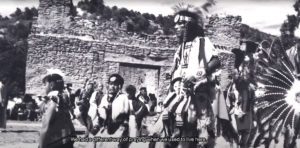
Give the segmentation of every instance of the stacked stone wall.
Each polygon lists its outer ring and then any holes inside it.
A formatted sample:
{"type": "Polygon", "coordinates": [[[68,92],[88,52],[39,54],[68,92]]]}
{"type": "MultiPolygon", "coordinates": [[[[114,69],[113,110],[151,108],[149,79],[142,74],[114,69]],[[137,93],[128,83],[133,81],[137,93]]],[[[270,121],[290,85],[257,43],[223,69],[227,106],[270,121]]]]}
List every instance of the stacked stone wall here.
{"type": "MultiPolygon", "coordinates": [[[[85,79],[89,78],[103,84],[107,81],[108,75],[119,72],[119,63],[131,63],[136,64],[143,63],[143,59],[149,58],[148,62],[144,63],[146,65],[150,65],[158,60],[156,58],[158,55],[161,59],[169,61],[165,63],[171,63],[174,53],[174,49],[167,49],[161,50],[158,48],[153,48],[147,47],[141,48],[136,46],[103,42],[96,40],[84,40],[73,37],[65,36],[37,35],[33,34],[29,36],[29,48],[27,61],[26,88],[27,92],[38,94],[42,93],[42,89],[37,86],[42,86],[41,81],[42,75],[46,74],[46,69],[55,68],[61,69],[66,75],[66,82],[70,82],[74,84],[74,88],[80,88],[84,83],[85,79]],[[113,55],[117,57],[122,55],[126,58],[121,61],[117,58],[105,59],[105,55],[113,55]],[[137,61],[127,61],[128,56],[129,57],[137,61]]],[[[164,66],[169,67],[169,65],[164,65],[160,64],[160,66],[164,66]]]]}
{"type": "Polygon", "coordinates": [[[71,21],[72,17],[71,14],[73,6],[73,4],[72,0],[39,0],[39,4],[38,13],[39,13],[38,17],[38,21],[37,23],[41,29],[46,30],[52,30],[52,32],[58,33],[62,33],[65,27],[66,28],[67,28],[71,26],[71,21]]]}
{"type": "Polygon", "coordinates": [[[55,25],[49,28],[42,27],[38,24],[34,26],[33,32],[37,34],[63,34],[71,36],[80,36],[90,40],[108,41],[112,43],[124,44],[129,45],[133,45],[141,47],[149,47],[170,48],[174,48],[177,44],[177,40],[175,36],[156,35],[140,34],[135,33],[126,31],[126,26],[124,25],[118,26],[118,22],[111,20],[107,20],[101,19],[95,20],[85,19],[81,17],[77,16],[69,24],[62,27],[65,27],[58,32],[55,25]]]}
{"type": "MultiPolygon", "coordinates": [[[[68,15],[70,10],[68,5],[71,0],[63,0],[67,2],[57,2],[53,3],[49,0],[41,0],[39,11],[39,16],[33,25],[32,32],[28,39],[29,46],[27,62],[26,81],[26,93],[42,94],[41,81],[43,75],[46,74],[46,69],[53,68],[60,68],[66,75],[65,81],[73,83],[75,89],[82,87],[86,78],[93,79],[99,83],[106,83],[109,75],[113,73],[120,73],[120,64],[134,64],[158,67],[158,77],[156,80],[159,88],[156,95],[162,99],[167,93],[170,80],[166,80],[166,74],[170,69],[173,61],[173,57],[178,44],[175,36],[153,35],[131,33],[127,32],[124,25],[119,26],[118,22],[98,19],[94,20],[84,19],[78,16],[74,17],[68,15]],[[46,25],[46,21],[54,23],[46,25]],[[63,12],[61,15],[58,11],[63,12]],[[50,13],[54,15],[47,15],[50,13]]],[[[232,69],[234,56],[227,50],[238,47],[240,36],[240,17],[229,17],[221,18],[218,17],[210,19],[209,24],[206,26],[207,30],[206,34],[212,41],[216,48],[222,47],[222,49],[218,49],[220,58],[222,61],[222,77],[227,78],[230,73],[227,69],[232,69]]],[[[224,88],[226,83],[224,81],[224,88]]]]}
{"type": "Polygon", "coordinates": [[[228,50],[229,51],[234,48],[239,48],[240,33],[241,25],[241,17],[239,16],[229,16],[223,17],[213,16],[211,17],[210,17],[207,25],[206,26],[206,34],[211,40],[214,44],[225,47],[227,51],[228,50]]]}

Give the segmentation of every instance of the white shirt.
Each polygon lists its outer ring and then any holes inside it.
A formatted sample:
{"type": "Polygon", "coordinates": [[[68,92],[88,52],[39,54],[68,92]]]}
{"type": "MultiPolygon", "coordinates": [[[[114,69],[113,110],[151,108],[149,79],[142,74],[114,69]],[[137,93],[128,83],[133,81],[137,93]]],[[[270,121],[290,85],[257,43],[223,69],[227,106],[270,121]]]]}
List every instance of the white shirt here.
{"type": "MultiPolygon", "coordinates": [[[[117,94],[117,95],[113,101],[112,104],[112,120],[115,121],[118,116],[123,113],[129,114],[130,112],[130,103],[128,98],[126,94],[117,94]]],[[[101,118],[106,119],[107,117],[105,108],[107,108],[109,103],[108,102],[108,95],[106,94],[101,101],[100,105],[98,107],[98,111],[99,115],[101,118]]]]}
{"type": "MultiPolygon", "coordinates": [[[[213,56],[214,55],[216,55],[216,52],[214,47],[211,41],[206,37],[198,37],[193,40],[194,41],[188,42],[186,44],[186,48],[182,50],[185,50],[181,53],[182,55],[180,61],[180,65],[179,65],[177,70],[174,73],[174,78],[183,76],[195,76],[201,74],[199,73],[204,74],[205,70],[205,61],[208,63],[213,56]],[[200,48],[200,39],[204,39],[204,56],[200,48]],[[182,67],[183,64],[185,59],[184,56],[185,54],[187,57],[187,67],[182,67]],[[200,59],[199,60],[199,56],[204,57],[200,59]]],[[[176,54],[180,54],[177,52],[180,52],[180,49],[178,49],[176,54]]]]}

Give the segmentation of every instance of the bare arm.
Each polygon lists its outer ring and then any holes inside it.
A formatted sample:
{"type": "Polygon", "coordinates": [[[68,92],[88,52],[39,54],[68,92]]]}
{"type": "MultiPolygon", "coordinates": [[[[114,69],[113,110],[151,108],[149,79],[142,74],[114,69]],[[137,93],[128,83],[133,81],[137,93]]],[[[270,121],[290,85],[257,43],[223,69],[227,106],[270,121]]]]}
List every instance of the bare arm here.
{"type": "Polygon", "coordinates": [[[172,78],[173,73],[175,72],[178,67],[179,63],[180,64],[181,50],[183,49],[179,48],[178,48],[174,56],[173,63],[171,69],[169,73],[172,78]]]}

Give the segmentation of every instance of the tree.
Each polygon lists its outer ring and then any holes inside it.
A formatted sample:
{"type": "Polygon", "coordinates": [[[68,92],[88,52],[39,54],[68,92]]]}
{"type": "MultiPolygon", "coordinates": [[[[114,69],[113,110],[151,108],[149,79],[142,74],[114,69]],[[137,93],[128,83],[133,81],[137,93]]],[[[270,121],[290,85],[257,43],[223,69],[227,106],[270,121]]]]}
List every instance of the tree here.
{"type": "Polygon", "coordinates": [[[96,12],[98,14],[103,14],[104,8],[105,8],[104,1],[102,0],[92,0],[91,3],[92,5],[95,4],[96,12]]]}
{"type": "Polygon", "coordinates": [[[37,17],[38,15],[38,10],[34,7],[32,7],[31,10],[33,14],[34,17],[37,17]]]}
{"type": "Polygon", "coordinates": [[[27,41],[28,35],[30,32],[31,26],[33,19],[33,17],[38,15],[38,12],[36,8],[25,8],[24,13],[18,7],[15,12],[11,14],[11,18],[5,17],[1,17],[0,27],[5,29],[4,37],[0,38],[0,77],[4,77],[11,82],[11,88],[10,95],[13,96],[20,92],[24,92],[25,88],[25,79],[26,61],[27,41]]]}
{"type": "Polygon", "coordinates": [[[89,6],[90,8],[88,0],[84,0],[86,1],[82,1],[78,2],[77,6],[83,10],[89,11],[88,10],[90,9],[89,6]]]}
{"type": "Polygon", "coordinates": [[[297,28],[298,28],[300,19],[300,0],[297,0],[293,6],[295,10],[297,13],[297,15],[288,15],[287,18],[281,26],[280,30],[281,34],[280,38],[284,48],[286,50],[290,48],[295,45],[296,41],[296,39],[294,33],[297,28]]]}
{"type": "Polygon", "coordinates": [[[138,32],[142,31],[146,31],[147,30],[149,26],[149,22],[146,18],[141,15],[140,15],[136,17],[135,22],[137,23],[137,27],[136,31],[138,32]]]}
{"type": "Polygon", "coordinates": [[[173,15],[169,15],[164,17],[163,18],[163,23],[161,24],[163,29],[164,33],[168,35],[170,34],[174,34],[175,32],[175,28],[174,17],[173,15]]]}
{"type": "Polygon", "coordinates": [[[119,9],[119,11],[120,15],[124,17],[129,16],[130,16],[130,11],[129,13],[128,9],[124,8],[123,8],[119,9]]]}
{"type": "Polygon", "coordinates": [[[91,1],[86,0],[85,1],[81,1],[78,3],[78,7],[89,12],[90,13],[95,13],[99,15],[102,15],[105,7],[104,2],[103,0],[89,0],[91,1]]]}
{"type": "Polygon", "coordinates": [[[149,20],[155,20],[155,16],[152,14],[147,13],[143,13],[142,16],[149,20]]]}
{"type": "Polygon", "coordinates": [[[0,53],[7,51],[11,49],[12,49],[12,47],[10,43],[5,39],[4,38],[0,38],[0,53]]]}
{"type": "Polygon", "coordinates": [[[132,32],[136,31],[134,30],[135,28],[135,26],[133,22],[132,21],[128,21],[127,24],[127,31],[132,32]]]}
{"type": "Polygon", "coordinates": [[[78,7],[82,9],[87,11],[87,12],[96,14],[96,16],[100,16],[104,19],[109,20],[112,18],[113,20],[117,21],[120,26],[123,22],[126,22],[127,26],[127,31],[138,32],[154,33],[155,32],[161,27],[165,34],[173,34],[175,31],[173,20],[174,17],[170,15],[171,16],[164,16],[160,15],[157,17],[154,15],[149,13],[145,13],[141,14],[140,12],[126,9],[127,8],[118,8],[117,6],[113,6],[112,8],[109,7],[104,5],[103,0],[86,0],[78,2],[78,7]],[[149,19],[152,23],[153,22],[157,24],[150,23],[149,19]]]}
{"type": "Polygon", "coordinates": [[[163,18],[163,17],[160,13],[160,16],[159,14],[157,18],[156,16],[155,23],[159,24],[163,24],[164,23],[163,18]]]}
{"type": "Polygon", "coordinates": [[[33,19],[34,14],[32,10],[31,12],[31,9],[27,8],[29,7],[26,7],[24,13],[24,18],[25,20],[29,20],[33,19]]]}
{"type": "Polygon", "coordinates": [[[21,9],[17,8],[15,12],[12,14],[10,16],[16,19],[19,19],[22,15],[22,13],[21,9]]]}
{"type": "Polygon", "coordinates": [[[105,7],[103,11],[103,15],[102,15],[104,19],[105,19],[109,20],[112,16],[112,11],[109,7],[105,7]]]}

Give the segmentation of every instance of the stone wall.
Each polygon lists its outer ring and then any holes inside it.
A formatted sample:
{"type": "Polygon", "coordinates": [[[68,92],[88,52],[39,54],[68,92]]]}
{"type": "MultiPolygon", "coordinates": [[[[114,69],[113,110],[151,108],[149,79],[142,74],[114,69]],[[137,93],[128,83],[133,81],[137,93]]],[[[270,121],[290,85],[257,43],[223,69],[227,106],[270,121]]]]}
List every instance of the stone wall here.
{"type": "MultiPolygon", "coordinates": [[[[59,68],[66,74],[65,81],[73,83],[75,89],[82,87],[86,78],[93,79],[99,83],[106,83],[109,75],[113,73],[122,73],[123,68],[129,65],[127,68],[131,69],[130,65],[139,65],[137,71],[142,71],[146,67],[150,67],[153,74],[146,77],[155,80],[156,90],[156,95],[162,99],[166,94],[170,80],[166,80],[166,74],[170,69],[175,51],[178,46],[175,36],[161,36],[131,33],[126,31],[126,26],[123,25],[119,26],[117,22],[98,19],[99,20],[90,20],[84,19],[78,16],[74,17],[69,15],[69,5],[72,0],[40,0],[39,16],[33,25],[31,34],[28,39],[29,45],[26,72],[26,93],[42,94],[43,92],[41,81],[42,77],[46,72],[46,69],[53,68],[59,68]]],[[[238,46],[240,37],[240,17],[229,17],[221,18],[217,17],[210,19],[209,24],[206,26],[207,30],[206,34],[210,37],[213,43],[218,50],[222,61],[222,76],[225,81],[233,67],[234,55],[227,51],[238,46]]],[[[136,74],[131,79],[139,78],[143,79],[147,76],[136,74]]],[[[222,82],[224,88],[227,82],[222,82]]],[[[134,83],[138,83],[133,81],[126,84],[134,83]]]]}
{"type": "Polygon", "coordinates": [[[61,69],[66,75],[65,81],[70,82],[74,84],[74,88],[78,88],[82,86],[86,78],[94,79],[99,83],[105,84],[109,75],[113,73],[118,73],[120,63],[125,63],[149,65],[155,65],[160,67],[164,67],[168,68],[172,62],[174,52],[174,49],[166,49],[162,50],[157,48],[142,47],[120,44],[116,44],[108,42],[103,42],[96,40],[84,40],[77,37],[63,36],[44,34],[45,35],[37,34],[31,34],[29,37],[29,48],[27,61],[26,88],[26,92],[31,93],[42,93],[41,84],[42,75],[46,73],[46,69],[53,68],[61,69]],[[160,59],[156,59],[158,55],[160,59]]]}
{"type": "Polygon", "coordinates": [[[221,81],[220,83],[222,91],[226,89],[230,81],[229,80],[229,76],[233,74],[232,73],[234,68],[234,63],[235,55],[231,52],[230,51],[234,48],[239,48],[239,42],[241,38],[241,17],[239,16],[234,16],[218,17],[217,15],[209,18],[208,24],[206,26],[206,34],[211,40],[217,49],[220,48],[224,50],[220,50],[219,56],[222,62],[221,63],[221,68],[220,73],[221,81]]]}
{"type": "Polygon", "coordinates": [[[51,29],[53,33],[54,32],[57,32],[62,33],[65,27],[66,28],[67,28],[71,26],[71,20],[72,16],[71,15],[73,7],[74,9],[73,5],[72,0],[39,0],[39,4],[38,13],[39,13],[38,18],[38,27],[44,30],[48,30],[51,29]]]}
{"type": "Polygon", "coordinates": [[[85,19],[79,16],[77,16],[72,18],[72,21],[66,23],[68,24],[63,26],[58,30],[55,25],[51,25],[54,27],[44,27],[38,23],[41,21],[37,21],[32,30],[33,33],[38,34],[62,34],[70,36],[78,36],[83,37],[88,40],[108,41],[112,43],[122,44],[129,45],[133,45],[141,47],[149,47],[170,48],[174,48],[177,43],[175,36],[165,36],[161,35],[161,36],[142,34],[138,34],[131,32],[127,32],[125,24],[119,26],[117,22],[112,20],[111,21],[103,19],[99,19],[95,20],[85,19]]]}
{"type": "Polygon", "coordinates": [[[241,17],[239,16],[229,16],[223,17],[214,16],[210,17],[207,25],[206,26],[206,34],[211,40],[214,44],[225,47],[226,50],[230,50],[234,48],[239,48],[239,42],[241,35],[240,36],[241,22],[241,17]]]}

